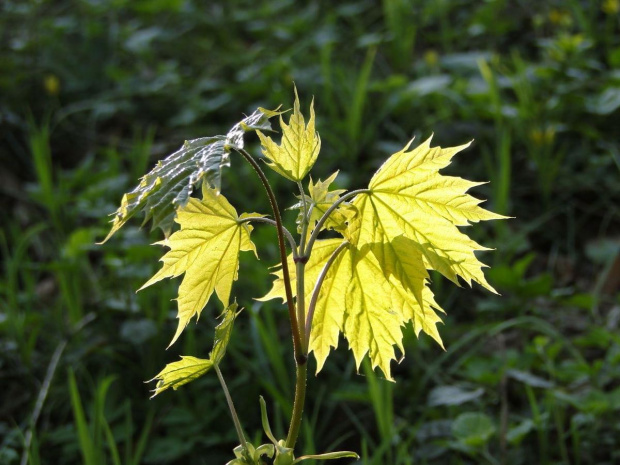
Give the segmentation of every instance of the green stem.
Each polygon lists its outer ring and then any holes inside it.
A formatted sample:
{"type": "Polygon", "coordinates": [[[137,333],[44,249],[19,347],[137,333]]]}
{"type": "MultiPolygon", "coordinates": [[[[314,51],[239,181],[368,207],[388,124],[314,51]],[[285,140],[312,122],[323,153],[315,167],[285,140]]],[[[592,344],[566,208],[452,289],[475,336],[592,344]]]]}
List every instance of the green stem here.
{"type": "Polygon", "coordinates": [[[233,421],[241,446],[245,449],[247,449],[247,443],[238,417],[231,397],[225,381],[217,364],[215,364],[214,368],[218,377],[226,398],[233,421]]]}
{"type": "MultiPolygon", "coordinates": [[[[295,260],[296,265],[297,309],[297,318],[299,326],[303,353],[307,356],[307,348],[304,322],[306,318],[305,303],[305,265],[309,257],[308,255],[303,255],[299,259],[295,260]]],[[[303,213],[301,224],[301,234],[299,250],[303,251],[305,247],[308,224],[308,208],[305,193],[302,185],[299,180],[297,183],[300,193],[303,213]]]]}
{"type": "MultiPolygon", "coordinates": [[[[296,373],[296,378],[295,397],[292,416],[285,447],[294,448],[300,429],[305,400],[307,377],[307,358],[301,361],[297,360],[296,373]]],[[[309,240],[304,251],[303,244],[306,230],[302,226],[302,236],[300,248],[300,256],[305,260],[310,256],[313,245],[320,231],[322,226],[329,216],[340,204],[356,195],[363,193],[370,193],[369,189],[360,189],[348,193],[340,198],[328,209],[317,223],[309,240]]],[[[305,263],[297,262],[298,302],[300,297],[304,295],[303,288],[303,276],[305,263]],[[298,286],[300,281],[302,281],[302,285],[298,286]]],[[[304,333],[306,333],[306,337],[303,342],[305,348],[307,348],[307,343],[311,325],[311,317],[310,324],[304,327],[304,333]]],[[[330,260],[333,263],[337,254],[333,254],[330,260]]],[[[313,307],[316,306],[316,298],[313,293],[314,303],[313,307]]],[[[344,244],[339,248],[338,253],[344,248],[344,244]]],[[[307,229],[307,217],[304,221],[307,229]]],[[[328,270],[324,270],[326,275],[328,270]]],[[[318,290],[315,295],[318,296],[318,290]]]]}
{"type": "Polygon", "coordinates": [[[359,194],[367,193],[371,193],[371,190],[367,189],[357,189],[359,190],[352,191],[346,194],[341,197],[328,208],[323,215],[319,220],[316,225],[308,242],[304,251],[299,253],[304,256],[309,256],[311,253],[313,245],[317,238],[320,232],[323,225],[328,218],[335,209],[341,204],[347,200],[359,194]]]}
{"type": "MultiPolygon", "coordinates": [[[[239,220],[239,223],[250,222],[259,222],[269,224],[277,227],[277,223],[273,220],[269,218],[261,217],[244,217],[239,220]]],[[[292,253],[294,260],[298,256],[297,251],[297,245],[294,238],[290,232],[287,228],[283,227],[283,231],[286,237],[289,242],[289,246],[291,247],[292,253]]]]}
{"type": "MultiPolygon", "coordinates": [[[[304,323],[305,319],[305,290],[304,285],[305,267],[309,255],[304,254],[296,260],[297,312],[298,323],[300,327],[300,334],[303,353],[305,357],[302,362],[297,361],[296,368],[296,374],[295,395],[290,426],[286,441],[286,447],[294,448],[299,432],[302,420],[306,394],[307,374],[307,349],[305,329],[304,323]]],[[[300,191],[303,211],[301,226],[301,234],[299,250],[301,252],[304,250],[308,226],[308,208],[306,203],[306,199],[302,184],[297,182],[300,191]]]]}
{"type": "Polygon", "coordinates": [[[264,173],[254,158],[246,151],[242,149],[236,149],[252,167],[258,175],[267,193],[273,211],[278,237],[278,242],[280,251],[282,270],[292,334],[296,367],[296,381],[294,405],[289,432],[286,443],[287,447],[294,448],[300,429],[306,393],[307,371],[307,357],[303,350],[300,336],[300,332],[292,293],[290,275],[284,241],[284,228],[282,223],[281,216],[274,193],[264,173]]]}
{"type": "Polygon", "coordinates": [[[286,441],[286,447],[290,448],[294,448],[300,429],[305,401],[307,377],[307,360],[302,363],[298,363],[296,367],[296,377],[295,396],[292,416],[288,434],[286,441]]]}
{"type": "Polygon", "coordinates": [[[254,158],[248,152],[243,149],[236,149],[252,167],[259,177],[267,193],[273,212],[276,225],[283,277],[293,341],[295,361],[297,365],[306,363],[306,357],[303,352],[300,335],[299,326],[297,319],[295,306],[293,299],[290,276],[285,246],[284,229],[279,208],[273,191],[264,173],[254,158]]]}
{"type": "Polygon", "coordinates": [[[299,326],[302,350],[302,352],[307,358],[307,348],[304,322],[306,317],[305,304],[305,267],[306,261],[299,258],[296,262],[296,284],[297,296],[296,300],[297,308],[297,318],[299,326]]]}
{"type": "Polygon", "coordinates": [[[299,180],[297,183],[300,193],[303,213],[301,226],[300,251],[303,251],[305,247],[308,224],[309,219],[305,193],[302,185],[299,180]]]}

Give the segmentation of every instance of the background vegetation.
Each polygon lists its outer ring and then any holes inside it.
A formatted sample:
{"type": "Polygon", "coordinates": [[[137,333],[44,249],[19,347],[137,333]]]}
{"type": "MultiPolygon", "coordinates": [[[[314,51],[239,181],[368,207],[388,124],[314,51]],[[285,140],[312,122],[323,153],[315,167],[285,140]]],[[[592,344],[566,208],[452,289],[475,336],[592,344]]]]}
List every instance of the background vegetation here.
{"type": "MultiPolygon", "coordinates": [[[[219,464],[231,459],[236,437],[214,375],[150,401],[147,380],[181,353],[205,356],[210,349],[216,306],[210,304],[198,325],[191,325],[176,346],[164,352],[174,329],[176,281],[134,293],[157,268],[161,249],[147,245],[160,237],[134,222],[103,247],[94,245],[108,230],[107,218],[123,195],[152,164],[190,138],[221,133],[257,106],[291,106],[293,80],[306,104],[314,95],[323,148],[316,174],[323,178],[340,168],[343,189],[364,186],[380,162],[414,135],[447,147],[475,139],[473,146],[457,158],[449,173],[491,183],[475,189],[490,209],[516,218],[473,228],[476,239],[498,250],[485,254],[489,279],[502,297],[456,287],[435,276],[433,286],[439,302],[448,312],[442,331],[445,353],[426,336],[406,338],[406,358],[395,368],[396,385],[377,378],[364,364],[358,375],[344,343],[319,376],[309,380],[309,398],[300,445],[305,453],[347,448],[361,452],[363,464],[620,464],[620,144],[620,6],[618,0],[505,0],[261,1],[133,0],[5,0],[0,3],[0,249],[0,464],[219,464]]],[[[271,280],[263,267],[277,263],[273,229],[258,227],[254,236],[263,261],[243,261],[235,292],[246,309],[235,330],[223,370],[249,433],[260,434],[258,394],[266,396],[276,434],[282,437],[292,405],[292,359],[284,307],[251,301],[267,291],[271,280]]],[[[252,211],[269,211],[259,186],[242,160],[233,159],[223,187],[234,204],[252,211]]],[[[292,185],[277,183],[281,196],[291,194],[292,185]]]]}

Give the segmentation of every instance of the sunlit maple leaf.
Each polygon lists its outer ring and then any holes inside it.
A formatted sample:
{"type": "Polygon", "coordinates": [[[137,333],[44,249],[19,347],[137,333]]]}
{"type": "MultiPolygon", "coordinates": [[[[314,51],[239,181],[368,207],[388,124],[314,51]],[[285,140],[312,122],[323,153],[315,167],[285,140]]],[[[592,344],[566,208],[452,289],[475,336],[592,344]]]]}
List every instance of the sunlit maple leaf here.
{"type": "Polygon", "coordinates": [[[474,280],[490,291],[496,292],[485,279],[482,268],[486,266],[477,259],[474,251],[490,250],[478,244],[456,228],[483,220],[501,219],[505,217],[486,210],[479,206],[481,201],[467,194],[467,190],[482,183],[468,181],[461,178],[441,175],[437,171],[447,166],[454,155],[470,145],[448,148],[430,147],[430,138],[413,150],[408,151],[411,141],[405,148],[391,156],[374,175],[369,184],[370,192],[358,195],[351,204],[357,208],[359,225],[352,241],[358,246],[380,242],[390,242],[401,235],[409,240],[413,249],[422,256],[424,268],[438,271],[459,286],[457,275],[470,285],[474,280]],[[383,238],[378,242],[377,233],[383,238]]]}
{"type": "MultiPolygon", "coordinates": [[[[424,279],[419,282],[422,306],[412,292],[406,289],[395,276],[386,276],[370,246],[361,251],[349,244],[334,261],[320,290],[312,322],[309,346],[317,361],[317,372],[321,370],[332,348],[337,348],[339,335],[343,333],[352,350],[358,366],[367,353],[374,367],[379,366],[387,378],[391,380],[390,361],[396,358],[394,347],[398,347],[402,352],[402,326],[409,321],[413,322],[416,335],[422,330],[442,344],[435,324],[441,321],[434,310],[442,310],[434,301],[433,296],[424,279]]],[[[316,281],[329,258],[342,243],[342,239],[317,240],[305,269],[305,299],[308,303],[316,281]]],[[[259,300],[278,298],[286,299],[281,271],[277,271],[271,292],[259,300]]],[[[290,274],[294,284],[296,277],[293,267],[290,274]]]]}
{"type": "Polygon", "coordinates": [[[185,273],[178,292],[178,327],[171,344],[175,342],[192,317],[199,316],[214,291],[225,307],[229,305],[232,284],[237,278],[240,251],[257,251],[250,239],[251,226],[245,222],[241,222],[237,213],[223,195],[210,188],[203,188],[203,200],[191,198],[186,206],[179,209],[176,220],[182,227],[168,239],[157,243],[171,248],[162,258],[163,266],[141,289],[168,277],[175,277],[185,273]]]}
{"type": "Polygon", "coordinates": [[[321,147],[321,140],[315,129],[315,115],[312,101],[310,108],[310,116],[307,126],[301,113],[297,92],[295,89],[295,99],[293,111],[287,126],[280,115],[280,123],[282,130],[282,138],[279,146],[269,137],[264,135],[261,131],[257,131],[265,157],[269,160],[268,166],[281,175],[292,181],[301,181],[307,174],[315,163],[321,147]]]}
{"type": "MultiPolygon", "coordinates": [[[[470,284],[474,280],[495,293],[485,279],[482,270],[483,264],[475,257],[475,251],[487,250],[459,231],[458,227],[483,220],[504,218],[481,208],[478,200],[465,193],[470,188],[479,184],[458,178],[439,175],[439,170],[449,164],[451,158],[466,146],[445,149],[431,148],[429,139],[414,150],[408,151],[409,145],[389,158],[373,177],[366,192],[357,195],[352,202],[353,213],[346,218],[347,228],[343,232],[348,244],[333,261],[326,274],[316,301],[309,340],[309,348],[317,358],[317,370],[321,369],[331,350],[337,347],[340,332],[346,338],[359,366],[364,356],[369,355],[373,368],[378,366],[391,380],[390,362],[396,358],[395,348],[402,350],[402,326],[412,321],[415,333],[425,332],[443,346],[437,327],[441,320],[437,313],[443,311],[437,304],[428,286],[428,269],[435,269],[458,284],[458,275],[470,284]]],[[[327,261],[342,243],[342,239],[330,239],[316,242],[306,267],[305,302],[309,302],[316,281],[327,261]]],[[[281,272],[277,272],[273,288],[263,299],[284,298],[284,289],[281,272]]],[[[329,192],[325,184],[314,192],[329,192]]],[[[295,281],[294,271],[290,277],[295,281]]]]}

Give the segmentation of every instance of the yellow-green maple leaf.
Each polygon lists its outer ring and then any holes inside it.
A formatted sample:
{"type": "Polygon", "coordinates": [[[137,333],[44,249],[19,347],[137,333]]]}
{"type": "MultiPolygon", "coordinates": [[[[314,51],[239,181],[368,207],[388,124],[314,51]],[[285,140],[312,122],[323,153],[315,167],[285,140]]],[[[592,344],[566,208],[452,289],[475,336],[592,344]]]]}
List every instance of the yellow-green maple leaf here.
{"type": "MultiPolygon", "coordinates": [[[[321,288],[314,313],[309,343],[309,348],[314,354],[317,361],[317,372],[321,370],[332,348],[337,348],[339,333],[343,333],[353,351],[358,367],[366,354],[370,357],[373,367],[379,366],[387,378],[391,379],[390,361],[396,358],[394,345],[402,351],[402,325],[412,320],[417,335],[422,330],[442,344],[435,324],[441,321],[433,309],[440,310],[424,280],[420,283],[421,305],[413,293],[404,287],[394,275],[386,276],[379,262],[368,246],[362,251],[349,244],[334,261],[321,288]]],[[[317,240],[305,269],[305,301],[309,302],[315,283],[327,260],[342,243],[342,239],[317,240]]],[[[281,272],[277,272],[272,290],[262,300],[285,297],[281,272]]],[[[291,277],[294,286],[296,276],[293,270],[291,277]]]]}
{"type": "Polygon", "coordinates": [[[359,225],[352,240],[359,248],[365,244],[388,243],[401,236],[409,240],[413,249],[422,256],[424,268],[436,270],[458,285],[457,275],[470,285],[474,280],[490,291],[495,292],[485,279],[482,268],[486,266],[477,259],[474,251],[490,250],[480,245],[458,230],[457,226],[466,226],[479,221],[506,218],[479,207],[481,201],[467,194],[467,190],[482,183],[468,181],[461,178],[440,175],[439,170],[447,166],[454,155],[470,145],[448,148],[430,147],[430,138],[413,150],[407,151],[411,143],[388,159],[369,182],[369,192],[356,197],[352,203],[357,208],[359,225]],[[377,239],[378,232],[383,238],[377,239]]]}
{"type": "MultiPolygon", "coordinates": [[[[332,239],[330,240],[320,240],[315,243],[311,256],[305,267],[304,278],[305,293],[307,297],[305,302],[308,302],[315,283],[325,263],[340,243],[342,243],[342,239],[332,239]]],[[[273,283],[272,289],[264,296],[255,300],[262,301],[266,301],[277,298],[281,298],[285,302],[286,296],[281,270],[273,272],[277,279],[273,283]]],[[[293,296],[296,297],[296,269],[292,255],[288,255],[289,272],[293,296]]]]}
{"type": "Polygon", "coordinates": [[[229,305],[232,284],[237,278],[240,251],[257,251],[250,239],[251,226],[239,220],[246,215],[240,217],[223,195],[217,193],[215,189],[204,187],[202,200],[191,198],[186,206],[179,209],[176,220],[182,228],[166,240],[157,243],[171,248],[162,258],[163,266],[141,289],[168,277],[175,277],[185,273],[178,292],[178,327],[170,345],[174,343],[192,318],[199,315],[214,291],[225,308],[229,305]]]}
{"type": "MultiPolygon", "coordinates": [[[[378,366],[390,380],[390,363],[395,357],[395,346],[401,349],[402,326],[411,320],[416,334],[423,331],[442,344],[437,328],[440,319],[436,312],[441,310],[428,287],[427,269],[435,269],[458,284],[457,276],[461,276],[469,285],[473,280],[494,292],[482,273],[483,264],[475,257],[475,250],[487,250],[460,232],[457,227],[484,220],[505,218],[480,208],[479,201],[466,193],[469,188],[479,184],[458,178],[439,175],[439,170],[447,166],[454,155],[467,146],[443,149],[430,147],[430,139],[409,152],[409,145],[389,158],[371,180],[368,191],[355,197],[352,204],[357,214],[348,218],[348,226],[344,234],[350,243],[333,262],[322,285],[313,316],[309,347],[314,353],[320,370],[332,348],[336,348],[341,331],[349,342],[358,366],[367,353],[374,367],[378,366]]],[[[328,258],[342,242],[339,238],[316,242],[306,267],[305,293],[307,303],[317,277],[328,258]]],[[[265,298],[284,297],[281,274],[276,273],[278,278],[265,298]]]]}
{"type": "Polygon", "coordinates": [[[179,387],[192,381],[206,374],[214,365],[218,365],[224,356],[229,342],[237,313],[237,303],[233,302],[224,312],[222,316],[222,321],[216,326],[215,331],[214,345],[208,359],[203,359],[191,356],[181,356],[181,360],[166,365],[163,370],[154,377],[151,381],[158,380],[153,397],[165,390],[172,387],[175,391],[179,387]]]}
{"type": "Polygon", "coordinates": [[[435,324],[442,322],[434,310],[442,311],[435,301],[425,279],[420,282],[417,296],[403,285],[394,274],[388,276],[370,247],[359,249],[350,244],[334,262],[327,275],[320,292],[313,319],[309,348],[313,351],[317,360],[317,372],[321,369],[332,348],[336,348],[338,343],[338,335],[341,331],[350,344],[358,367],[367,352],[373,367],[377,366],[383,371],[387,379],[391,379],[390,361],[395,359],[394,345],[402,351],[402,326],[411,320],[417,336],[422,330],[443,345],[435,324]]]}
{"type": "Polygon", "coordinates": [[[294,182],[301,181],[307,174],[315,163],[321,147],[321,140],[315,129],[315,117],[313,105],[313,100],[310,106],[310,116],[307,126],[300,110],[300,106],[296,88],[293,113],[287,126],[280,115],[280,123],[282,130],[282,136],[281,145],[277,145],[272,139],[257,130],[265,157],[269,160],[268,166],[281,175],[294,182]]]}
{"type": "Polygon", "coordinates": [[[152,398],[169,388],[177,389],[181,386],[190,382],[204,375],[213,368],[213,362],[207,359],[203,359],[191,356],[181,356],[181,360],[167,364],[151,381],[158,380],[152,398]]]}
{"type": "MultiPolygon", "coordinates": [[[[315,184],[311,177],[308,186],[308,191],[310,198],[312,210],[309,220],[309,225],[314,225],[323,215],[338,199],[342,193],[347,191],[344,189],[329,190],[329,187],[337,177],[338,173],[337,171],[324,181],[318,180],[315,184]]],[[[325,224],[325,228],[344,228],[346,219],[343,213],[336,210],[330,215],[325,224]]]]}

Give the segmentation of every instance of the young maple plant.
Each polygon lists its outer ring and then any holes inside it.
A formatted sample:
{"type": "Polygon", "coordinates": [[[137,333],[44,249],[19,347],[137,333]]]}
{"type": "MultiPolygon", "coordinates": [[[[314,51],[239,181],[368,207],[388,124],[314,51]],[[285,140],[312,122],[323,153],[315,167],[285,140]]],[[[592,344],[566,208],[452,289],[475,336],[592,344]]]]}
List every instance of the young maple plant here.
{"type": "Polygon", "coordinates": [[[459,277],[470,285],[472,280],[495,293],[485,278],[475,251],[487,250],[457,229],[479,221],[505,218],[479,207],[481,201],[467,194],[468,189],[481,183],[438,174],[467,144],[451,148],[431,147],[430,138],[410,151],[411,141],[401,150],[389,157],[371,179],[367,188],[351,191],[330,188],[338,173],[322,181],[309,180],[306,191],[302,183],[317,160],[321,146],[312,103],[307,124],[301,112],[297,91],[288,125],[282,118],[284,112],[259,108],[224,135],[190,140],[145,175],[135,189],[124,195],[105,242],[135,214],[141,210],[167,237],[159,243],[169,248],[161,260],[164,265],[142,288],[166,278],[184,274],[178,293],[178,326],[170,344],[175,342],[193,317],[198,318],[214,292],[224,308],[222,320],[215,329],[215,345],[207,360],[188,355],[168,365],[152,380],[157,380],[154,396],[169,388],[175,389],[213,370],[217,374],[227,400],[240,443],[230,464],[261,464],[264,456],[272,458],[277,465],[295,464],[306,459],[328,459],[358,456],[352,452],[336,452],[294,458],[293,450],[299,433],[304,405],[309,352],[313,353],[320,372],[331,350],[337,347],[340,332],[347,340],[358,367],[367,355],[374,369],[378,367],[388,379],[393,381],[389,364],[396,359],[395,347],[402,351],[402,329],[410,320],[417,336],[423,330],[443,347],[437,328],[442,311],[429,287],[429,270],[435,270],[459,286],[459,277]],[[240,251],[257,251],[251,239],[252,225],[262,223],[276,228],[281,264],[270,292],[259,300],[282,298],[288,308],[296,369],[296,389],[292,416],[287,438],[278,441],[270,430],[264,399],[260,399],[263,430],[271,442],[255,447],[247,441],[219,366],[224,356],[238,314],[236,301],[231,302],[232,285],[237,278],[240,251]],[[269,198],[273,216],[254,213],[239,214],[220,191],[222,168],[229,166],[231,153],[239,154],[255,170],[269,198]],[[267,166],[298,188],[297,238],[284,226],[276,197],[257,159],[244,149],[244,133],[257,132],[267,166]],[[280,145],[262,131],[271,131],[270,118],[279,115],[282,132],[280,145]],[[324,230],[336,231],[338,238],[318,239],[324,230]],[[196,188],[201,188],[201,199],[190,196],[196,188]],[[172,233],[175,221],[181,228],[172,233]]]}

